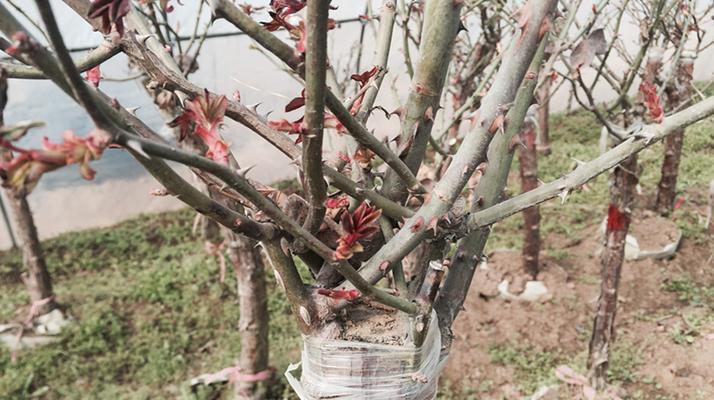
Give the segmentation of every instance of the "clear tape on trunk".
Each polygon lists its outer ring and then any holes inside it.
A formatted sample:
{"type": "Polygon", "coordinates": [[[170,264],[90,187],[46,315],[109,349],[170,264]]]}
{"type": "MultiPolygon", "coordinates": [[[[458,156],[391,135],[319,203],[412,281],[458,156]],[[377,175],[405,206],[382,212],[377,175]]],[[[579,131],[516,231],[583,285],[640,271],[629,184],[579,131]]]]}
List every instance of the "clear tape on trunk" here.
{"type": "Polygon", "coordinates": [[[438,380],[445,358],[441,359],[441,340],[436,313],[432,312],[426,337],[421,347],[417,348],[412,345],[400,346],[341,340],[330,340],[307,336],[303,337],[304,344],[300,363],[290,365],[285,373],[286,378],[301,400],[337,399],[344,400],[377,400],[392,399],[431,400],[436,398],[438,380]],[[296,378],[295,373],[301,366],[302,372],[300,379],[296,378]]]}

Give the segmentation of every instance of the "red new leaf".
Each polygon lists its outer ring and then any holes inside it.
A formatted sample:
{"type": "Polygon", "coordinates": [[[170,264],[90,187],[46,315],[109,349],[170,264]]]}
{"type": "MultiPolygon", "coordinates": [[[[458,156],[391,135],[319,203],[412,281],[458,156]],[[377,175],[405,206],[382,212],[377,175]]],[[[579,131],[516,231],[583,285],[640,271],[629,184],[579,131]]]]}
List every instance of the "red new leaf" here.
{"type": "Polygon", "coordinates": [[[337,157],[341,160],[346,163],[349,163],[350,161],[350,157],[346,154],[345,153],[340,151],[339,153],[338,151],[337,157]]]}
{"type": "Polygon", "coordinates": [[[380,69],[376,66],[375,66],[371,69],[363,72],[359,74],[353,74],[351,77],[352,80],[359,82],[361,87],[365,85],[366,85],[370,78],[371,78],[375,75],[376,75],[379,70],[380,69]]]}
{"type": "Polygon", "coordinates": [[[254,11],[258,11],[263,9],[266,7],[257,7],[247,3],[244,3],[239,5],[243,12],[249,15],[251,15],[254,11]]]}
{"type": "Polygon", "coordinates": [[[112,23],[121,37],[124,35],[124,29],[123,18],[130,10],[131,5],[129,0],[95,0],[90,6],[88,13],[88,18],[101,18],[102,25],[101,30],[105,35],[111,33],[112,23]]]}
{"type": "Polygon", "coordinates": [[[171,127],[180,127],[181,133],[180,139],[183,139],[193,126],[193,134],[200,138],[208,148],[206,155],[207,157],[224,164],[228,163],[229,146],[220,136],[218,130],[223,121],[228,102],[225,96],[210,96],[207,90],[203,96],[198,96],[192,100],[186,103],[184,112],[168,124],[171,127]]]}
{"type": "Polygon", "coordinates": [[[273,10],[278,14],[284,17],[288,15],[296,13],[301,10],[306,6],[307,0],[271,0],[270,5],[273,10]]]}
{"type": "Polygon", "coordinates": [[[305,52],[306,48],[306,35],[307,37],[306,29],[304,21],[300,21],[298,25],[289,30],[290,35],[292,39],[296,42],[296,50],[301,54],[305,52]]]}
{"type": "Polygon", "coordinates": [[[331,209],[336,209],[345,208],[349,206],[349,201],[346,196],[340,196],[338,197],[332,197],[328,198],[325,202],[325,207],[331,209]]]}
{"type": "Polygon", "coordinates": [[[369,167],[371,162],[375,157],[375,153],[369,149],[365,147],[360,146],[355,152],[354,157],[353,155],[353,160],[357,162],[361,168],[366,169],[369,167]]]}
{"type": "Polygon", "coordinates": [[[80,172],[83,178],[90,180],[94,178],[96,172],[89,166],[89,162],[100,158],[109,141],[109,137],[104,131],[94,131],[85,138],[80,138],[70,131],[65,131],[63,138],[63,142],[58,144],[50,142],[48,138],[43,138],[43,148],[38,150],[27,150],[16,147],[4,140],[0,144],[18,154],[12,158],[8,152],[5,159],[0,161],[0,171],[3,178],[9,186],[18,188],[22,187],[28,192],[34,188],[43,174],[57,169],[63,166],[76,163],[80,165],[80,172]]]}
{"type": "Polygon", "coordinates": [[[324,128],[328,129],[332,129],[336,130],[338,134],[343,134],[346,132],[346,128],[344,126],[334,115],[325,112],[324,119],[324,128]]]}
{"type": "Polygon", "coordinates": [[[97,66],[90,69],[86,71],[86,74],[85,79],[89,82],[96,88],[98,88],[100,81],[102,77],[99,64],[97,66]]]}
{"type": "Polygon", "coordinates": [[[303,89],[300,96],[293,99],[285,106],[285,112],[289,112],[295,110],[304,106],[305,104],[305,90],[303,89]]]}
{"type": "Polygon", "coordinates": [[[268,126],[279,131],[288,133],[298,135],[297,139],[295,140],[295,144],[299,144],[303,141],[303,137],[305,133],[305,129],[303,125],[303,118],[291,122],[285,119],[274,121],[269,121],[268,126]]]}
{"type": "Polygon", "coordinates": [[[357,289],[347,290],[336,290],[332,289],[318,288],[317,291],[318,294],[329,297],[335,299],[351,301],[356,299],[360,297],[361,293],[357,289]]]}
{"type": "Polygon", "coordinates": [[[293,25],[286,21],[285,17],[275,12],[269,12],[269,16],[271,17],[271,21],[267,22],[261,22],[264,28],[271,32],[279,30],[280,28],[284,28],[289,31],[295,27],[293,25]]]}
{"type": "Polygon", "coordinates": [[[335,259],[350,259],[355,253],[363,251],[363,247],[358,240],[369,237],[376,233],[379,229],[376,223],[377,219],[381,216],[381,210],[364,202],[352,213],[344,212],[341,218],[341,224],[346,234],[338,239],[338,246],[335,252],[335,259]]]}
{"type": "Polygon", "coordinates": [[[12,45],[8,47],[5,51],[8,55],[15,56],[20,54],[29,52],[35,48],[35,44],[31,40],[29,36],[24,32],[15,32],[11,37],[12,45]]]}

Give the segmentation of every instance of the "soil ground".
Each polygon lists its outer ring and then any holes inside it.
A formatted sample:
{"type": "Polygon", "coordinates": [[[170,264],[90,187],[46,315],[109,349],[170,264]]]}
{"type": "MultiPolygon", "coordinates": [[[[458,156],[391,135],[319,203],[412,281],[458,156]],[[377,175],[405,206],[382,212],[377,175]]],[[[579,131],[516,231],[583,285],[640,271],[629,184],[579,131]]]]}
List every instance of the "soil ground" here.
{"type": "MultiPolygon", "coordinates": [[[[488,271],[479,270],[464,309],[454,327],[456,339],[445,374],[446,380],[451,382],[455,398],[504,399],[520,398],[533,393],[540,387],[558,383],[553,372],[554,367],[564,364],[582,372],[599,290],[599,262],[596,254],[601,247],[597,225],[581,231],[577,240],[559,242],[567,255],[561,259],[545,256],[539,277],[550,291],[551,299],[540,303],[510,302],[493,296],[498,292],[495,287],[502,278],[517,278],[522,270],[520,253],[502,249],[489,256],[488,271]]],[[[617,320],[617,333],[610,378],[622,396],[635,399],[713,399],[714,393],[714,279],[711,247],[685,240],[676,256],[670,260],[646,260],[626,262],[623,268],[617,320]]],[[[572,390],[559,398],[571,398],[576,392],[572,390]]]]}

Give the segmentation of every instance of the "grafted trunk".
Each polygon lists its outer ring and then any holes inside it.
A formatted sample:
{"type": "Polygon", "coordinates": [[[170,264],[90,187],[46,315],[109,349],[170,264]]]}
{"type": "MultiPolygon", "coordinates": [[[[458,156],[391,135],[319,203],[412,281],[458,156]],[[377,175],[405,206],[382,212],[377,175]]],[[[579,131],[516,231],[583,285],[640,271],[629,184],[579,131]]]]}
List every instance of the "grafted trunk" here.
{"type": "Polygon", "coordinates": [[[428,261],[427,259],[430,251],[430,244],[425,241],[419,245],[402,260],[403,269],[408,283],[411,285],[410,294],[413,295],[419,291],[415,286],[420,286],[427,271],[428,261]],[[415,280],[419,282],[418,284],[414,284],[415,280]]]}
{"type": "MultiPolygon", "coordinates": [[[[527,118],[520,133],[520,138],[523,145],[519,150],[520,175],[522,192],[525,193],[538,187],[537,162],[536,141],[537,133],[533,120],[527,118]]],[[[524,223],[523,229],[524,235],[524,240],[522,249],[523,263],[524,269],[536,280],[539,270],[540,235],[539,233],[540,217],[539,206],[534,206],[523,211],[524,223]]]]}
{"type": "MultiPolygon", "coordinates": [[[[607,385],[607,372],[609,365],[609,357],[615,337],[615,328],[614,324],[617,308],[619,284],[624,257],[626,239],[630,224],[636,186],[638,182],[638,171],[637,154],[626,159],[613,170],[610,187],[610,204],[608,209],[604,248],[601,257],[601,289],[589,348],[588,365],[588,373],[591,385],[600,391],[607,385]]],[[[654,84],[662,67],[662,52],[655,48],[646,62],[642,79],[644,83],[654,84]]],[[[631,125],[635,117],[642,118],[637,111],[633,115],[627,108],[622,115],[624,127],[631,125]]]]}
{"type": "MultiPolygon", "coordinates": [[[[657,193],[655,207],[657,211],[663,214],[668,214],[672,212],[676,194],[676,186],[684,138],[684,129],[680,130],[666,138],[664,142],[664,155],[661,170],[661,177],[657,187],[657,193]]],[[[668,108],[671,110],[676,108],[688,100],[691,95],[691,85],[693,70],[693,59],[689,58],[683,58],[677,69],[674,81],[665,91],[668,108]]]]}
{"type": "Polygon", "coordinates": [[[241,336],[241,349],[238,364],[240,375],[236,375],[235,390],[235,399],[248,400],[266,399],[268,386],[264,378],[269,369],[268,312],[265,273],[263,260],[256,242],[243,236],[232,233],[227,233],[226,237],[228,241],[228,256],[234,268],[238,284],[240,316],[239,329],[241,336]]]}
{"type": "Polygon", "coordinates": [[[707,231],[714,235],[714,178],[709,184],[709,205],[707,208],[707,231]]]}
{"type": "Polygon", "coordinates": [[[551,153],[549,134],[549,113],[550,93],[552,82],[548,77],[543,83],[543,84],[538,90],[537,98],[538,104],[537,114],[538,128],[538,144],[537,149],[541,154],[548,155],[551,153]]]}
{"type": "Polygon", "coordinates": [[[431,260],[441,260],[446,246],[446,242],[442,240],[430,240],[422,243],[403,260],[404,270],[407,277],[408,285],[408,297],[412,299],[416,298],[422,287],[425,281],[431,260]]]}
{"type": "Polygon", "coordinates": [[[588,367],[591,385],[598,389],[604,388],[609,364],[609,356],[614,340],[615,333],[614,324],[617,309],[618,291],[624,255],[625,241],[629,228],[635,190],[638,179],[636,174],[637,166],[637,156],[631,156],[614,170],[610,192],[611,200],[608,212],[605,247],[601,256],[601,290],[589,348],[588,367]]]}
{"type": "MultiPolygon", "coordinates": [[[[22,244],[23,261],[26,271],[21,277],[26,286],[32,302],[34,315],[40,315],[51,311],[58,306],[54,300],[51,278],[48,271],[31,210],[27,201],[27,193],[22,189],[6,189],[5,193],[15,218],[17,229],[17,233],[22,244]]],[[[4,112],[8,99],[8,90],[7,77],[4,70],[0,70],[0,126],[4,125],[4,112]]],[[[8,228],[14,245],[15,240],[8,222],[8,228]]],[[[7,155],[4,150],[0,150],[0,159],[7,155]]],[[[3,214],[6,212],[3,206],[3,214]]]]}
{"type": "Polygon", "coordinates": [[[53,310],[57,305],[53,298],[53,291],[51,278],[49,274],[33,217],[25,193],[9,189],[6,193],[15,218],[18,236],[22,244],[23,262],[26,270],[21,276],[26,286],[37,315],[44,314],[53,310]]]}
{"type": "Polygon", "coordinates": [[[684,138],[684,130],[678,130],[678,132],[665,138],[664,145],[664,155],[661,170],[661,177],[657,187],[657,192],[655,208],[660,214],[668,214],[673,210],[676,194],[676,186],[681,155],[684,138]]]}
{"type": "MultiPolygon", "coordinates": [[[[209,218],[197,213],[198,225],[198,229],[201,239],[207,242],[214,244],[220,243],[220,228],[217,223],[213,220],[209,218]]],[[[202,189],[205,189],[205,184],[203,185],[202,189]]]]}

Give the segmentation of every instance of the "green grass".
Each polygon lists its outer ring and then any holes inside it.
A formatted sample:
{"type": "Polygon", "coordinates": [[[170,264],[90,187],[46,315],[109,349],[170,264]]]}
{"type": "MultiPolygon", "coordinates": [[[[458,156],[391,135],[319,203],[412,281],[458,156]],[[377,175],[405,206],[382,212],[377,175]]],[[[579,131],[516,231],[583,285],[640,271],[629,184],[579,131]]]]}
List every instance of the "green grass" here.
{"type": "MultiPolygon", "coordinates": [[[[0,350],[0,399],[20,399],[44,392],[44,398],[70,399],[81,398],[192,398],[187,385],[188,379],[201,373],[212,372],[231,365],[239,352],[238,313],[236,284],[231,273],[225,284],[218,283],[218,267],[213,258],[204,255],[200,241],[190,236],[192,213],[183,211],[139,218],[111,228],[67,234],[45,242],[47,257],[53,275],[58,299],[67,306],[76,323],[63,333],[60,342],[35,350],[22,351],[17,362],[12,364],[7,349],[0,350]]],[[[300,336],[290,316],[287,302],[269,273],[271,327],[270,331],[272,364],[283,370],[300,344],[300,336]]],[[[0,301],[0,319],[9,320],[15,308],[28,302],[22,284],[3,285],[3,295],[0,301]]],[[[20,262],[16,253],[1,253],[0,265],[20,262]]]]}
{"type": "Polygon", "coordinates": [[[678,300],[694,307],[707,307],[712,310],[714,310],[714,287],[709,287],[698,284],[693,281],[687,276],[684,276],[677,279],[666,281],[662,283],[661,288],[665,291],[677,294],[678,300]]]}
{"type": "MultiPolygon", "coordinates": [[[[514,382],[516,382],[521,393],[531,394],[543,386],[560,383],[554,374],[555,368],[560,365],[569,365],[580,372],[585,373],[581,369],[585,364],[587,354],[585,349],[575,356],[552,351],[547,351],[519,343],[512,343],[508,342],[490,346],[489,353],[492,363],[496,365],[510,366],[514,372],[514,382]]],[[[636,371],[641,362],[640,356],[642,349],[627,341],[616,342],[611,355],[608,373],[608,381],[615,385],[635,382],[638,378],[636,371]]]]}
{"type": "Polygon", "coordinates": [[[489,348],[489,354],[491,358],[491,362],[498,365],[511,366],[514,370],[514,379],[522,393],[532,393],[542,386],[552,384],[556,381],[553,371],[563,361],[563,356],[556,353],[535,349],[531,347],[513,343],[506,343],[504,344],[494,345],[489,348]]]}
{"type": "Polygon", "coordinates": [[[620,342],[616,342],[610,357],[610,364],[607,372],[608,382],[617,385],[634,382],[639,378],[636,371],[638,366],[642,363],[641,356],[643,349],[629,342],[622,340],[620,342]]]}
{"type": "Polygon", "coordinates": [[[670,338],[677,344],[682,345],[692,345],[701,333],[701,328],[714,320],[712,313],[714,310],[714,287],[710,287],[696,283],[687,276],[683,276],[676,279],[664,281],[661,286],[664,291],[676,294],[677,300],[686,305],[694,307],[693,311],[680,314],[681,320],[671,327],[669,331],[670,338]]]}

